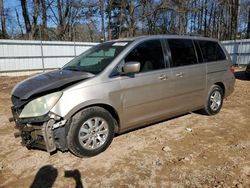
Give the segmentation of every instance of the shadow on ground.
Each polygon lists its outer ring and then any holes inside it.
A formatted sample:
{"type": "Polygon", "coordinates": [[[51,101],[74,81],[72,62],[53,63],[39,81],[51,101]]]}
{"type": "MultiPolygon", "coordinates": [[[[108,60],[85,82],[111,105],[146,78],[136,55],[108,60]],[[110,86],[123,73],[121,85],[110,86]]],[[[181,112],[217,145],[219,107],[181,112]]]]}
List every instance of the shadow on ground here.
{"type": "MultiPolygon", "coordinates": [[[[51,165],[48,165],[41,167],[37,173],[31,186],[29,187],[32,188],[41,188],[45,187],[48,188],[52,188],[54,183],[55,182],[58,175],[58,170],[52,166],[51,165]]],[[[75,181],[75,187],[78,188],[83,188],[82,182],[81,179],[81,175],[79,171],[80,170],[73,170],[71,171],[65,171],[64,173],[64,177],[67,178],[73,178],[75,181]]]]}
{"type": "Polygon", "coordinates": [[[71,171],[65,171],[64,176],[64,177],[68,178],[72,178],[75,180],[76,186],[74,187],[79,188],[83,188],[82,182],[81,179],[81,175],[79,171],[80,170],[71,170],[73,171],[69,170],[71,171]]]}

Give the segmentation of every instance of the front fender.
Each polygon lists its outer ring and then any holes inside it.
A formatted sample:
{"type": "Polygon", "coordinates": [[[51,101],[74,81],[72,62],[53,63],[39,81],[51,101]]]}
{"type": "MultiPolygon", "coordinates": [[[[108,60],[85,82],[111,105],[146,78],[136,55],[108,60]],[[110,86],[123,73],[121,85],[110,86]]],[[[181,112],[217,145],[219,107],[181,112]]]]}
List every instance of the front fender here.
{"type": "Polygon", "coordinates": [[[70,118],[76,113],[81,110],[90,106],[109,106],[113,108],[117,113],[118,115],[119,111],[118,113],[119,110],[117,109],[111,104],[107,102],[104,102],[103,99],[98,99],[100,100],[93,100],[85,101],[79,104],[73,108],[64,116],[63,115],[64,119],[68,119],[70,118]]]}

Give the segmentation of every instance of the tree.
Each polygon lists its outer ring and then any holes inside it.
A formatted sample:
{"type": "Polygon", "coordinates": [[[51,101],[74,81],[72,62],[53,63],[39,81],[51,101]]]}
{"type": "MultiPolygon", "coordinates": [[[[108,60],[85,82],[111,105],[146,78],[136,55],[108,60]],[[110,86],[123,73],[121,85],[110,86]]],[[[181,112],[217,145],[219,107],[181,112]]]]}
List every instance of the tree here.
{"type": "Polygon", "coordinates": [[[249,6],[248,17],[247,30],[247,34],[246,36],[249,40],[250,36],[250,8],[249,6]]]}
{"type": "Polygon", "coordinates": [[[59,22],[58,29],[58,37],[61,39],[65,39],[65,33],[68,31],[69,27],[68,18],[70,11],[72,3],[72,1],[66,0],[65,4],[62,3],[62,0],[57,0],[57,5],[58,21],[59,22]]]}
{"type": "Polygon", "coordinates": [[[106,8],[107,22],[107,30],[108,40],[111,40],[112,38],[112,30],[111,32],[112,28],[111,30],[112,26],[112,13],[113,5],[112,7],[113,3],[113,0],[107,0],[106,8]]]}
{"type": "Polygon", "coordinates": [[[0,10],[1,24],[1,29],[0,38],[4,38],[4,39],[8,37],[6,29],[6,18],[4,6],[3,0],[0,0],[0,10]]]}
{"type": "Polygon", "coordinates": [[[101,32],[102,38],[105,42],[105,23],[104,25],[105,21],[104,18],[105,20],[104,12],[105,14],[105,7],[104,0],[99,0],[100,13],[101,19],[101,32]]]}
{"type": "Polygon", "coordinates": [[[25,24],[26,32],[26,36],[27,34],[28,39],[35,39],[39,30],[38,25],[37,27],[37,22],[39,11],[39,0],[33,0],[33,12],[32,17],[33,19],[31,24],[30,20],[29,13],[27,5],[27,1],[25,0],[21,0],[22,13],[25,24]]]}
{"type": "Polygon", "coordinates": [[[41,5],[42,19],[42,25],[41,32],[42,36],[41,36],[43,40],[48,40],[49,38],[47,28],[48,30],[47,25],[47,11],[46,0],[40,0],[41,5]]]}
{"type": "Polygon", "coordinates": [[[131,1],[127,1],[126,8],[123,10],[125,10],[125,14],[124,19],[127,27],[128,33],[127,32],[127,37],[134,37],[136,33],[137,25],[138,21],[138,15],[135,13],[139,13],[139,9],[141,5],[140,5],[138,1],[134,1],[130,0],[131,1]]]}
{"type": "Polygon", "coordinates": [[[108,7],[109,25],[110,39],[115,39],[120,38],[122,29],[123,22],[123,18],[122,11],[125,6],[124,5],[125,0],[113,0],[109,1],[108,7]]]}
{"type": "Polygon", "coordinates": [[[22,38],[24,34],[21,22],[20,21],[19,14],[17,9],[15,9],[16,16],[19,29],[21,36],[22,38]]]}
{"type": "MultiPolygon", "coordinates": [[[[180,0],[93,0],[89,1],[85,0],[20,0],[21,8],[15,8],[17,23],[14,27],[19,31],[19,36],[28,39],[40,39],[39,30],[40,29],[42,40],[77,40],[92,41],[109,40],[124,37],[130,37],[147,34],[164,34],[168,33],[183,34],[198,34],[225,40],[235,39],[237,32],[241,32],[243,37],[250,37],[249,14],[250,4],[249,0],[188,0],[184,1],[180,0]]],[[[3,0],[0,0],[1,32],[1,37],[6,38],[7,28],[10,28],[9,19],[6,19],[6,10],[3,5],[3,0]]]]}

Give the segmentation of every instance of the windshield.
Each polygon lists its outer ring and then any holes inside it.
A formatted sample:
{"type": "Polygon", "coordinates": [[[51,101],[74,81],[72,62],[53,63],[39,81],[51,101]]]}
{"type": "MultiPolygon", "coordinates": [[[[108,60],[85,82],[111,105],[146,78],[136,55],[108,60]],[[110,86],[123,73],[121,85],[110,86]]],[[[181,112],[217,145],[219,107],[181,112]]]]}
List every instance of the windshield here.
{"type": "Polygon", "coordinates": [[[113,60],[114,58],[118,56],[123,49],[127,46],[129,42],[123,41],[121,42],[106,42],[98,45],[88,50],[72,60],[63,67],[64,70],[81,71],[93,73],[93,74],[97,74],[104,70],[113,60]]]}

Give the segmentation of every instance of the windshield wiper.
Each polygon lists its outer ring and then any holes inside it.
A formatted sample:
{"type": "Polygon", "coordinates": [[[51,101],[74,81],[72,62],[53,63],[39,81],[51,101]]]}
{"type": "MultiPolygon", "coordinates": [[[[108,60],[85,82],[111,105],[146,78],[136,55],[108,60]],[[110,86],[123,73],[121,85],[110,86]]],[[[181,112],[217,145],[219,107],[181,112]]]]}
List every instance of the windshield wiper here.
{"type": "Polygon", "coordinates": [[[85,71],[78,68],[80,67],[75,67],[71,66],[73,67],[66,67],[62,69],[64,70],[77,71],[85,71]]]}
{"type": "Polygon", "coordinates": [[[93,74],[97,74],[95,73],[94,73],[91,71],[86,70],[81,68],[82,67],[77,67],[71,66],[73,67],[67,67],[63,68],[63,70],[76,71],[80,72],[84,72],[93,74]]]}

